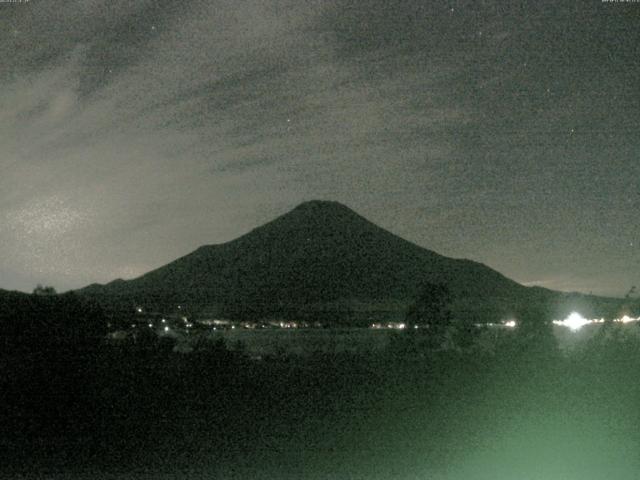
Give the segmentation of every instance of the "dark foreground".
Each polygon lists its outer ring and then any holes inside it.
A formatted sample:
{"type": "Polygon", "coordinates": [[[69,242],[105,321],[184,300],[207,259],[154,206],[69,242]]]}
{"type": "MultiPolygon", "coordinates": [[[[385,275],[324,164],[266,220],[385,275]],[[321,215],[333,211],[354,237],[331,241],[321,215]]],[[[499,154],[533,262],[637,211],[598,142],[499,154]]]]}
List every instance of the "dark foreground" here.
{"type": "Polygon", "coordinates": [[[552,343],[536,342],[513,333],[497,341],[496,351],[434,352],[416,349],[411,339],[400,337],[384,352],[373,355],[314,355],[305,358],[277,357],[254,361],[219,344],[203,343],[193,354],[174,353],[168,339],[113,347],[73,343],[33,347],[13,345],[1,351],[1,478],[65,478],[378,479],[636,479],[640,466],[640,347],[635,336],[618,333],[615,328],[568,354],[560,354],[552,343]]]}

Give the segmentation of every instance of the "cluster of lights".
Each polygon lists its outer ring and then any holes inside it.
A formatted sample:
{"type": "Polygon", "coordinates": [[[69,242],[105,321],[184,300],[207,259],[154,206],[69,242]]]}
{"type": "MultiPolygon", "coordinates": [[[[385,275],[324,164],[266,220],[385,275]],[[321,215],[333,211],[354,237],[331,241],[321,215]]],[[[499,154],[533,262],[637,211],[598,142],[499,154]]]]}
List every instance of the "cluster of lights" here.
{"type": "MultiPolygon", "coordinates": [[[[573,331],[577,331],[586,325],[595,324],[600,324],[605,323],[605,318],[595,319],[587,319],[578,313],[573,311],[568,317],[563,320],[555,320],[552,322],[556,325],[566,327],[573,331]]],[[[613,322],[626,324],[633,322],[640,321],[640,317],[636,318],[633,318],[625,314],[623,317],[613,320],[613,322]]]]}
{"type": "MultiPolygon", "coordinates": [[[[375,329],[402,329],[400,330],[407,328],[407,325],[404,323],[393,322],[389,322],[387,323],[374,323],[370,325],[370,328],[375,329]]],[[[417,324],[416,326],[415,324],[414,328],[418,328],[417,324]]]]}
{"type": "Polygon", "coordinates": [[[279,324],[279,327],[282,328],[298,328],[298,323],[294,322],[282,322],[282,320],[279,324]]]}
{"type": "Polygon", "coordinates": [[[624,323],[626,324],[627,323],[638,321],[640,321],[640,317],[636,318],[628,317],[630,316],[626,315],[622,317],[622,318],[614,320],[615,322],[624,323]]]}
{"type": "MultiPolygon", "coordinates": [[[[562,320],[554,320],[552,324],[568,328],[572,331],[578,331],[584,326],[594,324],[601,324],[605,323],[605,318],[595,319],[587,319],[577,312],[573,312],[562,320]]],[[[404,329],[408,327],[405,323],[395,322],[387,323],[373,323],[370,328],[379,329],[404,329]]],[[[633,322],[640,322],[640,317],[636,318],[625,315],[620,318],[612,320],[615,323],[620,323],[625,324],[633,322]]],[[[516,320],[511,320],[505,321],[500,324],[484,324],[490,326],[501,326],[507,328],[515,328],[517,324],[516,320]]],[[[280,328],[296,328],[298,325],[292,322],[280,322],[280,328]]],[[[181,317],[187,328],[193,327],[193,323],[189,322],[187,317],[183,316],[181,317]]],[[[170,331],[166,318],[162,318],[161,321],[165,325],[163,330],[166,332],[170,331]]],[[[137,313],[143,313],[143,308],[139,306],[136,309],[137,313]]],[[[148,323],[149,328],[153,327],[153,323],[148,323]]],[[[414,325],[413,328],[417,329],[419,325],[414,325]]],[[[230,327],[235,330],[235,324],[230,327]]],[[[183,308],[179,304],[178,309],[183,308]]],[[[135,328],[134,323],[131,328],[135,328]]],[[[213,331],[217,330],[214,326],[213,331]]]]}

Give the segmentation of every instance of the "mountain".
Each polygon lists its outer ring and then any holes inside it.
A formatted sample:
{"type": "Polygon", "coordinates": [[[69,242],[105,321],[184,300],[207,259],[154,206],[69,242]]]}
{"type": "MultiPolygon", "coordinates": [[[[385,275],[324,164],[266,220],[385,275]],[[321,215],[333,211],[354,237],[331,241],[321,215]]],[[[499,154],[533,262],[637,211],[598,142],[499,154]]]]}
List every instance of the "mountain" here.
{"type": "Polygon", "coordinates": [[[564,295],[543,288],[523,286],[482,264],[469,260],[448,258],[409,242],[375,225],[342,204],[325,201],[310,201],[228,243],[204,246],[185,256],[135,279],[114,281],[105,285],[93,284],[77,292],[106,302],[131,302],[165,308],[179,304],[229,317],[321,317],[351,324],[377,318],[400,319],[424,282],[443,283],[449,287],[454,301],[454,314],[498,321],[533,305],[554,305],[564,295]]]}

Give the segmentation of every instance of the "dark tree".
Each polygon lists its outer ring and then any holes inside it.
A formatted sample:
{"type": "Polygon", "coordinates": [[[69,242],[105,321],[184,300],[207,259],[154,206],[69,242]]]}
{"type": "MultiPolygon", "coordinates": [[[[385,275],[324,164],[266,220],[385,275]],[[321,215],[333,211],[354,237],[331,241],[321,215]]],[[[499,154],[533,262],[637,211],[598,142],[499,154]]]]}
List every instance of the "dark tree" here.
{"type": "Polygon", "coordinates": [[[630,288],[630,290],[626,293],[625,298],[627,300],[635,297],[637,293],[637,289],[635,285],[630,288]]]}
{"type": "Polygon", "coordinates": [[[558,343],[553,331],[553,325],[552,321],[553,315],[551,306],[544,304],[531,304],[517,312],[517,321],[516,336],[519,338],[517,343],[522,353],[531,354],[551,358],[555,358],[558,354],[558,343]]]}
{"type": "Polygon", "coordinates": [[[57,293],[54,287],[50,286],[43,286],[39,283],[33,291],[34,296],[35,295],[46,296],[56,295],[57,293]]]}
{"type": "Polygon", "coordinates": [[[436,347],[441,346],[446,339],[447,333],[452,325],[452,316],[450,308],[451,300],[451,295],[447,285],[425,282],[419,290],[418,296],[412,305],[408,309],[405,319],[408,328],[412,331],[415,325],[424,330],[428,336],[430,346],[436,347]]]}
{"type": "Polygon", "coordinates": [[[624,298],[625,298],[625,306],[629,311],[632,315],[640,315],[640,295],[638,295],[638,291],[636,286],[632,286],[626,294],[624,298]]]}

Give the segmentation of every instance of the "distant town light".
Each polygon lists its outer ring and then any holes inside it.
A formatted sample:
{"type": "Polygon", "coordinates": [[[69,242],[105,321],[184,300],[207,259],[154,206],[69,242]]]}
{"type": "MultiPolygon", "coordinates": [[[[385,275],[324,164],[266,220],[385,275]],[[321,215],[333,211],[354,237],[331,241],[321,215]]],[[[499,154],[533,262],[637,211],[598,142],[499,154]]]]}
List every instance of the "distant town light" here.
{"type": "Polygon", "coordinates": [[[148,324],[149,328],[153,328],[153,324],[151,323],[148,324]]]}
{"type": "Polygon", "coordinates": [[[169,327],[167,326],[165,326],[164,329],[165,332],[168,332],[169,331],[169,327]]]}
{"type": "Polygon", "coordinates": [[[509,320],[504,323],[504,326],[508,328],[512,328],[516,327],[517,324],[515,320],[509,320]]]}
{"type": "Polygon", "coordinates": [[[142,307],[137,307],[136,309],[137,313],[142,313],[143,311],[142,307]]]}

